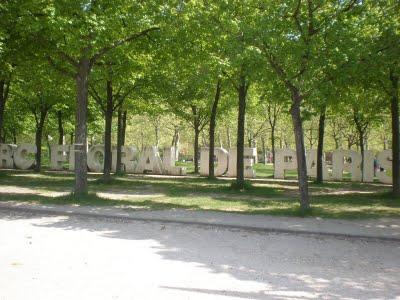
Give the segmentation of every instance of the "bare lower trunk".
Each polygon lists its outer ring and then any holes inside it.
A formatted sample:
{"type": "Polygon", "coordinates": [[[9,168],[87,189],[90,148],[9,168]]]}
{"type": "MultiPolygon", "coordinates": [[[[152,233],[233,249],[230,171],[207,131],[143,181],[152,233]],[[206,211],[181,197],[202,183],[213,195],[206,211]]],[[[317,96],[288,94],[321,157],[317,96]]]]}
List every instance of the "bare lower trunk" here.
{"type": "Polygon", "coordinates": [[[276,139],[275,136],[275,126],[271,126],[271,143],[272,157],[272,161],[274,165],[275,168],[275,140],[276,139]]]}
{"type": "Polygon", "coordinates": [[[199,150],[199,139],[200,131],[198,127],[195,128],[194,145],[194,173],[199,173],[199,158],[198,154],[199,150]]]}
{"type": "Polygon", "coordinates": [[[37,150],[36,155],[36,163],[34,169],[35,172],[40,172],[41,170],[41,159],[42,153],[41,149],[42,145],[42,134],[43,126],[42,126],[39,124],[36,129],[35,138],[35,142],[37,150]]]}
{"type": "Polygon", "coordinates": [[[116,166],[116,174],[121,174],[122,170],[121,162],[122,158],[121,159],[122,144],[122,140],[123,120],[123,113],[121,108],[119,109],[118,109],[117,128],[117,147],[116,166]]]}
{"type": "Polygon", "coordinates": [[[160,132],[159,124],[155,124],[154,131],[155,129],[155,144],[158,149],[160,142],[159,134],[160,132]]]}
{"type": "Polygon", "coordinates": [[[12,128],[12,132],[13,144],[16,145],[17,143],[17,135],[15,127],[12,128]]]}
{"type": "Polygon", "coordinates": [[[87,119],[88,97],[88,78],[90,70],[89,59],[81,59],[79,66],[79,72],[76,77],[77,98],[76,99],[76,112],[75,135],[75,145],[74,149],[75,153],[75,195],[79,196],[86,195],[88,191],[87,178],[87,119]]]}
{"type": "Polygon", "coordinates": [[[399,125],[399,109],[398,88],[398,84],[399,78],[392,70],[390,73],[390,80],[392,84],[391,110],[392,126],[392,169],[393,189],[393,193],[396,197],[400,197],[400,148],[399,125]]]}
{"type": "Polygon", "coordinates": [[[265,140],[264,136],[261,136],[262,149],[264,164],[267,164],[267,156],[266,149],[265,140]]]}
{"type": "Polygon", "coordinates": [[[364,181],[364,171],[363,173],[364,168],[365,152],[365,142],[364,138],[365,134],[364,132],[360,132],[359,137],[360,150],[362,159],[361,160],[362,181],[364,181]]]}
{"type": "Polygon", "coordinates": [[[293,103],[290,111],[291,113],[294,130],[296,149],[298,169],[298,182],[300,194],[300,207],[302,211],[308,210],[310,207],[309,200],[308,187],[307,172],[305,151],[304,142],[304,136],[301,117],[300,111],[301,95],[297,90],[292,93],[292,99],[293,103]]]}
{"type": "Polygon", "coordinates": [[[245,124],[246,102],[247,89],[246,82],[246,78],[242,75],[240,79],[240,85],[238,89],[238,104],[239,108],[238,113],[238,117],[237,140],[237,173],[236,182],[237,188],[242,189],[244,188],[244,146],[245,124]]]}
{"type": "Polygon", "coordinates": [[[179,159],[179,155],[180,139],[180,135],[179,130],[175,125],[174,131],[174,135],[172,143],[172,147],[173,146],[175,151],[174,156],[175,154],[175,160],[178,161],[179,159]]]}
{"type": "Polygon", "coordinates": [[[319,122],[318,135],[317,156],[317,175],[316,182],[318,183],[322,183],[323,181],[323,162],[324,156],[323,158],[324,140],[325,125],[326,111],[326,107],[323,107],[323,108],[320,115],[319,122]]]}
{"type": "Polygon", "coordinates": [[[59,111],[57,111],[58,129],[58,132],[59,136],[58,143],[59,145],[63,145],[64,143],[64,130],[62,120],[62,113],[59,109],[59,111]]]}
{"type": "Polygon", "coordinates": [[[110,174],[111,172],[112,155],[111,148],[111,134],[112,126],[113,104],[113,95],[112,82],[108,80],[106,90],[107,88],[107,103],[105,113],[105,122],[104,145],[104,161],[103,180],[109,180],[111,176],[110,174]]]}
{"type": "Polygon", "coordinates": [[[230,128],[228,126],[227,129],[227,139],[228,149],[232,147],[231,136],[230,128]]]}
{"type": "Polygon", "coordinates": [[[10,82],[5,80],[0,80],[0,143],[6,142],[5,141],[5,134],[3,133],[4,121],[4,114],[6,102],[8,98],[9,90],[9,86],[10,82]]]}
{"type": "Polygon", "coordinates": [[[122,145],[125,145],[126,136],[127,120],[127,113],[126,109],[123,113],[122,118],[122,145]]]}
{"type": "Polygon", "coordinates": [[[214,167],[215,167],[214,161],[215,137],[215,132],[216,122],[218,103],[220,98],[221,86],[221,80],[219,79],[217,83],[216,93],[215,96],[211,112],[210,120],[209,133],[209,176],[207,176],[211,179],[215,177],[214,167]]]}

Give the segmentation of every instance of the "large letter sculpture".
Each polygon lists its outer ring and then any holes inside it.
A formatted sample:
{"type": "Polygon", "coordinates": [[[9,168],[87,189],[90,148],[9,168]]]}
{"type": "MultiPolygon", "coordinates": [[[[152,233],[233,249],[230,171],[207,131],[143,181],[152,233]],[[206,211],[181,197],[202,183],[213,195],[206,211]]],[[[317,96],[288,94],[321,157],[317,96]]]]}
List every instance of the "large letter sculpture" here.
{"type": "MultiPolygon", "coordinates": [[[[313,149],[310,149],[307,153],[306,157],[307,169],[307,175],[311,177],[316,177],[317,175],[317,150],[313,149]]],[[[323,157],[322,166],[323,180],[329,180],[330,178],[328,169],[326,165],[325,159],[324,155],[323,157]]]]}
{"type": "Polygon", "coordinates": [[[347,171],[347,172],[351,173],[351,181],[361,181],[362,177],[361,168],[361,164],[362,158],[360,154],[352,150],[334,150],[332,159],[333,163],[333,179],[341,181],[343,177],[343,171],[347,171]]]}
{"type": "Polygon", "coordinates": [[[88,152],[87,161],[87,163],[88,167],[91,172],[99,172],[97,173],[103,172],[104,168],[104,145],[95,145],[91,147],[90,148],[88,152]]]}
{"type": "Polygon", "coordinates": [[[367,150],[365,151],[364,152],[364,158],[362,172],[362,181],[365,182],[373,182],[374,180],[374,155],[372,151],[368,150],[367,150]]]}
{"type": "Polygon", "coordinates": [[[14,162],[17,168],[24,170],[31,168],[35,163],[35,159],[33,158],[29,158],[28,155],[32,155],[36,154],[36,147],[35,145],[27,144],[21,144],[15,149],[14,154],[14,162]]]}
{"type": "MultiPolygon", "coordinates": [[[[214,153],[215,151],[215,161],[216,165],[215,170],[215,176],[220,176],[224,175],[227,171],[228,169],[229,153],[223,148],[215,148],[214,153]]],[[[200,175],[204,176],[208,176],[209,174],[209,148],[206,148],[206,147],[201,149],[200,162],[200,175]]]]}
{"type": "MultiPolygon", "coordinates": [[[[138,152],[136,148],[132,146],[121,146],[121,158],[122,170],[123,170],[127,173],[134,173],[136,166],[137,162],[137,158],[138,152]]],[[[117,150],[113,148],[112,153],[112,171],[114,172],[116,171],[117,159],[117,150]]]]}
{"type": "Polygon", "coordinates": [[[70,146],[68,145],[52,145],[51,148],[51,169],[54,170],[62,170],[63,168],[63,163],[68,161],[68,154],[70,150],[70,146]]]}
{"type": "Polygon", "coordinates": [[[153,174],[162,174],[162,163],[157,147],[153,146],[151,147],[145,147],[145,148],[139,159],[139,161],[135,171],[137,173],[141,173],[150,172],[153,174]]]}
{"type": "Polygon", "coordinates": [[[7,169],[11,169],[14,167],[13,152],[13,146],[8,144],[0,144],[0,169],[2,168],[7,169]]]}
{"type": "Polygon", "coordinates": [[[389,174],[392,170],[392,150],[384,150],[377,155],[377,160],[379,168],[379,169],[376,174],[378,178],[382,183],[391,184],[392,184],[392,178],[389,174]]]}
{"type": "Polygon", "coordinates": [[[176,152],[174,147],[168,147],[163,149],[163,159],[162,161],[164,174],[173,175],[186,175],[186,168],[184,167],[175,166],[176,158],[176,152]]]}
{"type": "Polygon", "coordinates": [[[291,149],[278,149],[275,153],[274,177],[274,178],[279,179],[284,179],[285,177],[285,171],[290,170],[296,170],[297,168],[297,156],[295,151],[291,149]]]}
{"type": "MultiPolygon", "coordinates": [[[[254,178],[255,176],[255,172],[253,168],[254,163],[257,152],[256,148],[244,148],[244,176],[247,178],[254,178]]],[[[235,148],[230,148],[229,151],[229,158],[227,176],[230,177],[236,177],[237,173],[237,149],[235,148]]]]}

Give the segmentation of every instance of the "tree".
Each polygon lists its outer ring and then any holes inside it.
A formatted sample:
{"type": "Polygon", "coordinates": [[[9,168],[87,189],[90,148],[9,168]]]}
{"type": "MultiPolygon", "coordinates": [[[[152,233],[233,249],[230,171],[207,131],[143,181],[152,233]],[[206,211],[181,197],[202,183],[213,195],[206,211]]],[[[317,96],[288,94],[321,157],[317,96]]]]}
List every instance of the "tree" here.
{"type": "Polygon", "coordinates": [[[109,52],[124,45],[134,42],[143,37],[149,36],[150,33],[159,29],[155,22],[155,7],[151,4],[141,4],[129,1],[120,0],[107,3],[94,1],[84,3],[72,2],[64,0],[45,4],[37,3],[38,9],[42,11],[44,15],[38,22],[42,29],[40,39],[47,47],[45,55],[49,63],[63,74],[75,79],[76,89],[75,154],[75,195],[83,195],[87,193],[87,154],[86,150],[89,76],[94,65],[97,62],[109,52]]]}

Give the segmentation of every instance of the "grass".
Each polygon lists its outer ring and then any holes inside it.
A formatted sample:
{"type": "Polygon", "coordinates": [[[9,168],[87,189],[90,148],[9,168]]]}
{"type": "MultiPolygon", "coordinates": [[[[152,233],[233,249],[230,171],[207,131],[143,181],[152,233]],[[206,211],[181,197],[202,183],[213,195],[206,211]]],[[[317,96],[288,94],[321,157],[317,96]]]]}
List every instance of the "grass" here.
{"type": "MultiPolygon", "coordinates": [[[[234,181],[230,179],[221,179],[211,180],[194,176],[178,177],[127,175],[118,177],[114,176],[110,182],[103,182],[100,175],[89,174],[89,193],[86,197],[76,198],[71,194],[74,181],[73,174],[66,172],[44,172],[37,174],[31,172],[13,171],[0,171],[0,201],[18,201],[33,202],[45,204],[68,204],[106,206],[119,206],[131,209],[144,209],[148,210],[169,209],[207,210],[215,211],[286,216],[304,216],[299,209],[297,183],[293,181],[282,181],[270,179],[272,168],[256,165],[256,171],[262,171],[265,176],[252,181],[243,192],[230,187],[234,181]]],[[[312,208],[306,215],[328,218],[363,218],[400,217],[400,200],[392,198],[389,193],[390,187],[380,184],[375,184],[344,182],[329,182],[322,184],[310,183],[311,202],[312,208]]]]}

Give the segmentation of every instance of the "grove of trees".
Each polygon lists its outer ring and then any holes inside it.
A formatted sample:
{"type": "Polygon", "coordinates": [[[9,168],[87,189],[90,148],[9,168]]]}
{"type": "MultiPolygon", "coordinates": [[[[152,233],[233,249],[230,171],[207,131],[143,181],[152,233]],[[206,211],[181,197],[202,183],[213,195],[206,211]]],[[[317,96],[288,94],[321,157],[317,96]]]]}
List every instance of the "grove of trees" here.
{"type": "Polygon", "coordinates": [[[400,198],[399,78],[400,74],[400,2],[392,0],[361,1],[357,0],[290,0],[286,1],[258,0],[224,0],[218,1],[196,0],[146,1],[114,0],[3,0],[0,4],[0,143],[35,142],[38,148],[35,171],[41,171],[42,149],[54,144],[73,143],[75,154],[75,195],[87,194],[87,144],[100,143],[105,145],[104,166],[104,180],[110,180],[113,143],[117,146],[117,173],[121,172],[121,146],[127,143],[136,145],[140,149],[148,145],[172,145],[180,149],[181,159],[193,159],[195,173],[199,172],[199,147],[210,146],[209,177],[214,179],[214,147],[237,147],[237,175],[235,187],[245,189],[243,157],[245,147],[257,147],[264,160],[268,152],[274,154],[276,148],[295,147],[297,155],[300,206],[304,211],[310,207],[306,161],[306,149],[317,148],[317,182],[322,182],[322,166],[324,151],[342,148],[358,149],[363,156],[365,150],[392,149],[393,195],[400,198]]]}

